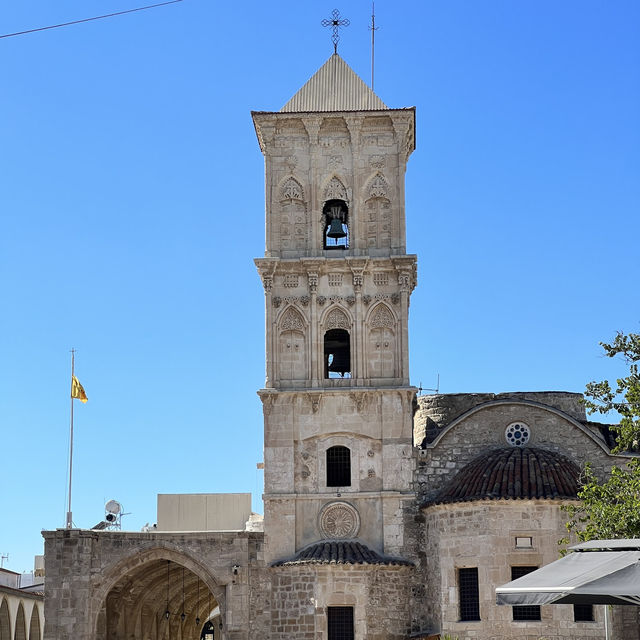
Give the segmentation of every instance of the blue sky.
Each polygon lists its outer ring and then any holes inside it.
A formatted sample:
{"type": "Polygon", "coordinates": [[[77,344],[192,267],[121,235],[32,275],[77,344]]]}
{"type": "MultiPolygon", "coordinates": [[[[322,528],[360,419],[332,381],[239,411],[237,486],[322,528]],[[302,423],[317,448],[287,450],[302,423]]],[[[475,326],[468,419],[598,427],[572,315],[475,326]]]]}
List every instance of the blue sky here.
{"type": "MultiPolygon", "coordinates": [[[[252,491],[255,509],[261,511],[262,412],[256,391],[264,382],[263,292],[252,261],[264,251],[264,169],[249,110],[278,110],[333,52],[328,31],[319,25],[335,4],[297,1],[227,3],[187,0],[166,7],[18,37],[0,39],[0,466],[0,552],[11,556],[5,567],[24,572],[42,549],[40,530],[64,526],[69,415],[70,348],[77,348],[76,371],[90,398],[86,405],[76,404],[73,513],[76,526],[91,527],[102,519],[104,502],[114,497],[125,506],[124,527],[136,530],[155,519],[156,493],[252,491]]],[[[417,147],[406,175],[408,249],[419,255],[419,285],[411,298],[411,381],[448,392],[496,392],[514,390],[583,390],[587,381],[622,374],[624,367],[602,357],[598,342],[639,328],[638,250],[640,195],[640,6],[636,1],[550,0],[377,0],[375,92],[391,107],[417,106],[417,147]]],[[[8,33],[142,6],[129,0],[24,0],[0,5],[0,32],[8,33]]],[[[338,51],[366,82],[370,80],[370,2],[346,0],[336,6],[352,23],[343,33],[338,51]]]]}

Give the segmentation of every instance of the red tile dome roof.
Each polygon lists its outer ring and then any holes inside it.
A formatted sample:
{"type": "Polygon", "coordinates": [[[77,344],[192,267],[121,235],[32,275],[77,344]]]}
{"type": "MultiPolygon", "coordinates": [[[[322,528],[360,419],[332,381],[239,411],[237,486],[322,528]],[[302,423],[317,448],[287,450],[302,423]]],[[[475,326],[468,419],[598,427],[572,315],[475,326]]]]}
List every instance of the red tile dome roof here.
{"type": "Polygon", "coordinates": [[[428,504],[442,504],[483,500],[514,499],[577,499],[579,470],[577,465],[566,457],[555,452],[536,448],[505,447],[487,452],[476,458],[458,472],[428,504]]]}

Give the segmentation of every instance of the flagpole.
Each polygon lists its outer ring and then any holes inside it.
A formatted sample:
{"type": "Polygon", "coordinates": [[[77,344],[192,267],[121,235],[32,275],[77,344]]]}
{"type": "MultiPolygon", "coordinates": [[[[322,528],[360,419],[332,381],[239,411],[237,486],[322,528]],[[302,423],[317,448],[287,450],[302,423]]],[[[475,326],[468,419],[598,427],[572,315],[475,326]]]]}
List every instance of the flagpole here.
{"type": "Polygon", "coordinates": [[[71,365],[71,386],[70,399],[71,403],[70,412],[70,439],[69,462],[69,477],[68,500],[68,508],[66,516],[66,528],[72,528],[71,493],[72,489],[72,469],[73,447],[73,434],[74,414],[73,391],[74,364],[75,354],[75,349],[72,348],[71,352],[72,356],[71,365]]]}

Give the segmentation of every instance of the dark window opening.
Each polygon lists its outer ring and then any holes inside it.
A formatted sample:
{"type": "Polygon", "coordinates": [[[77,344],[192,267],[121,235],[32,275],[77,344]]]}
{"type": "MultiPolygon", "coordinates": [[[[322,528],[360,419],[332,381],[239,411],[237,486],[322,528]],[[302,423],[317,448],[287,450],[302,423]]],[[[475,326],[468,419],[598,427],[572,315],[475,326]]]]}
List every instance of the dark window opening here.
{"type": "MultiPolygon", "coordinates": [[[[527,605],[523,606],[513,606],[513,621],[537,621],[541,620],[540,606],[534,605],[527,605]]],[[[539,567],[536,566],[511,566],[511,579],[515,580],[534,571],[539,567]]]]}
{"type": "Polygon", "coordinates": [[[327,482],[327,487],[346,487],[351,486],[350,449],[343,446],[334,446],[326,450],[326,460],[327,482]]]}
{"type": "Polygon", "coordinates": [[[353,607],[328,607],[328,640],[354,640],[354,622],[353,607]]]}
{"type": "Polygon", "coordinates": [[[573,604],[574,614],[574,622],[593,622],[594,620],[593,605],[589,604],[573,604]]]}
{"type": "Polygon", "coordinates": [[[328,200],[324,205],[323,209],[324,229],[324,249],[347,249],[349,245],[348,208],[345,202],[341,200],[328,200]]]}
{"type": "Polygon", "coordinates": [[[324,344],[325,378],[351,378],[350,355],[350,337],[348,332],[343,329],[331,329],[325,333],[324,344]]]}
{"type": "Polygon", "coordinates": [[[478,568],[461,568],[458,572],[459,585],[460,617],[460,621],[480,621],[479,599],[478,568]]]}

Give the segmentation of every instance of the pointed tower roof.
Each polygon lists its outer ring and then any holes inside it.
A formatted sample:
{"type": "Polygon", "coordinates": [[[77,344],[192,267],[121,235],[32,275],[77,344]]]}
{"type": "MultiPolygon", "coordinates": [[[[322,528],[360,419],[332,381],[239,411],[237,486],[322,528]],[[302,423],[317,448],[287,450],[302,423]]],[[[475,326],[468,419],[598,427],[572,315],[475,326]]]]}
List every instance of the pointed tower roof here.
{"type": "Polygon", "coordinates": [[[281,112],[319,112],[342,111],[385,110],[389,108],[382,101],[349,66],[338,54],[334,53],[325,63],[289,101],[282,107],[281,112]]]}

